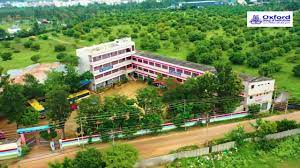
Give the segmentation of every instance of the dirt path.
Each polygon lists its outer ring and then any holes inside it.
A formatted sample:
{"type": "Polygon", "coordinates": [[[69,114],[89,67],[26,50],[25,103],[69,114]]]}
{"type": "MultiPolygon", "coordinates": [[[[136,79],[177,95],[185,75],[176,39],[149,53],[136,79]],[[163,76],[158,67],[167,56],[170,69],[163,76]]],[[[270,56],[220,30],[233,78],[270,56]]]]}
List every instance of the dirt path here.
{"type": "MultiPolygon", "coordinates": [[[[207,140],[211,140],[222,137],[225,134],[237,126],[240,125],[244,126],[247,131],[251,131],[252,129],[249,123],[251,122],[255,122],[255,120],[248,120],[239,122],[208,127],[208,131],[206,128],[193,128],[185,132],[172,132],[164,135],[158,136],[152,136],[141,137],[134,140],[128,141],[118,141],[121,142],[125,142],[133,145],[139,150],[141,159],[148,158],[152,157],[166,154],[173,150],[183,146],[196,144],[203,145],[207,140]]],[[[19,162],[20,167],[25,168],[46,168],[48,163],[57,160],[62,160],[66,157],[73,157],[80,148],[78,147],[74,147],[66,150],[62,152],[58,152],[52,153],[48,151],[39,151],[37,152],[33,151],[23,160],[19,162]]],[[[300,111],[292,113],[285,115],[281,115],[273,116],[265,118],[267,120],[272,120],[272,121],[284,119],[284,118],[296,120],[296,121],[300,122],[300,111]]],[[[100,149],[104,148],[108,146],[108,144],[94,144],[93,147],[100,149]]],[[[10,167],[18,167],[18,164],[15,164],[10,167]]]]}

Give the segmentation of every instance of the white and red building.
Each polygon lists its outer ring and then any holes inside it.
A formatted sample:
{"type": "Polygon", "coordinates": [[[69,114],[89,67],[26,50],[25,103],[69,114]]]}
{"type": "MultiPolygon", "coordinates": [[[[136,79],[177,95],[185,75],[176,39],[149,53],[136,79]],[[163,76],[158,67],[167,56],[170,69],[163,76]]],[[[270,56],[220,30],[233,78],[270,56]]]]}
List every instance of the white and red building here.
{"type": "MultiPolygon", "coordinates": [[[[213,73],[216,71],[214,67],[175,59],[144,52],[139,52],[135,50],[135,43],[130,38],[116,39],[115,41],[89,47],[78,49],[76,52],[79,58],[79,71],[82,73],[89,70],[94,75],[93,86],[94,91],[95,89],[112,85],[114,83],[118,82],[128,75],[130,75],[145,79],[149,77],[155,80],[159,74],[163,77],[171,77],[175,79],[179,82],[183,82],[189,78],[200,76],[207,72],[213,73]]],[[[272,101],[272,96],[274,89],[274,85],[275,81],[273,79],[265,78],[255,78],[244,75],[240,75],[245,87],[243,95],[245,100],[241,108],[246,109],[248,105],[256,103],[257,104],[261,104],[262,110],[266,110],[270,109],[272,101]]]]}

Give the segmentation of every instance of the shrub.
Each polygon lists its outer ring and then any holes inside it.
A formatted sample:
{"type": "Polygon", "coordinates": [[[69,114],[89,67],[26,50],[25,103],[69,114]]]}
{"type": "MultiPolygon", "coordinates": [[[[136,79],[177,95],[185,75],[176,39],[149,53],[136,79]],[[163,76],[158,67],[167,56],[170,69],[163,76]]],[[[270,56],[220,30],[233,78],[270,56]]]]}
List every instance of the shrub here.
{"type": "Polygon", "coordinates": [[[240,126],[239,126],[235,129],[234,129],[229,133],[225,135],[225,138],[229,141],[235,141],[237,145],[242,145],[244,142],[244,140],[247,136],[246,131],[245,133],[244,127],[240,126]]]}
{"type": "Polygon", "coordinates": [[[299,126],[295,120],[291,120],[283,119],[285,120],[277,121],[276,120],[277,127],[277,131],[280,132],[289,130],[298,128],[299,126]]]}
{"type": "Polygon", "coordinates": [[[256,120],[256,125],[254,126],[256,129],[256,135],[261,138],[263,138],[267,135],[269,134],[276,133],[277,131],[277,126],[276,122],[266,121],[261,119],[257,119],[259,120],[256,120]]]}
{"type": "Polygon", "coordinates": [[[74,160],[73,159],[73,164],[74,168],[100,168],[105,167],[105,163],[103,161],[103,157],[102,153],[98,150],[94,148],[88,148],[87,150],[81,151],[77,153],[74,160]]]}
{"type": "Polygon", "coordinates": [[[39,55],[35,55],[31,57],[31,60],[36,63],[39,62],[40,58],[40,56],[39,55]]]}
{"type": "Polygon", "coordinates": [[[59,61],[60,60],[67,56],[67,54],[65,53],[58,53],[56,57],[59,61]]]}
{"type": "Polygon", "coordinates": [[[195,145],[190,145],[188,146],[184,146],[170,152],[170,154],[182,152],[187,151],[199,149],[199,146],[195,145]]]}
{"type": "Polygon", "coordinates": [[[48,35],[42,35],[41,34],[40,39],[44,40],[48,40],[49,36],[48,38],[48,35]]]}
{"type": "Polygon", "coordinates": [[[6,41],[5,40],[2,44],[4,48],[10,48],[11,44],[10,42],[6,41]]]}
{"type": "Polygon", "coordinates": [[[56,45],[55,44],[54,50],[55,52],[59,52],[66,51],[66,47],[64,45],[60,44],[56,45]]]}
{"type": "Polygon", "coordinates": [[[258,104],[253,104],[249,106],[248,107],[248,112],[253,116],[257,115],[260,111],[260,105],[258,104]]]}
{"type": "Polygon", "coordinates": [[[40,50],[40,45],[36,43],[35,43],[33,44],[32,44],[30,48],[32,49],[30,50],[36,51],[40,50]]]}
{"type": "Polygon", "coordinates": [[[6,53],[2,53],[1,56],[1,57],[3,61],[12,60],[12,53],[10,52],[4,52],[6,53]]]}
{"type": "Polygon", "coordinates": [[[126,144],[115,144],[106,151],[104,158],[105,163],[107,168],[132,168],[135,164],[138,159],[138,153],[136,149],[130,145],[126,144]]]}
{"type": "Polygon", "coordinates": [[[51,129],[50,131],[50,135],[48,132],[49,131],[41,131],[40,134],[43,139],[44,137],[44,139],[49,141],[50,140],[53,138],[56,138],[57,136],[57,134],[55,130],[51,129]]]}
{"type": "Polygon", "coordinates": [[[300,64],[298,65],[296,65],[293,69],[294,76],[299,77],[300,77],[300,64]]]}
{"type": "Polygon", "coordinates": [[[258,71],[261,76],[272,77],[273,74],[279,72],[280,72],[281,68],[282,69],[281,65],[273,63],[267,63],[269,64],[265,64],[260,67],[259,71],[258,71]]]}
{"type": "Polygon", "coordinates": [[[26,145],[24,145],[23,147],[22,145],[21,156],[24,156],[28,154],[30,150],[30,148],[26,145]]]}
{"type": "Polygon", "coordinates": [[[33,43],[32,41],[28,41],[26,42],[22,45],[26,48],[30,48],[33,43]]]}

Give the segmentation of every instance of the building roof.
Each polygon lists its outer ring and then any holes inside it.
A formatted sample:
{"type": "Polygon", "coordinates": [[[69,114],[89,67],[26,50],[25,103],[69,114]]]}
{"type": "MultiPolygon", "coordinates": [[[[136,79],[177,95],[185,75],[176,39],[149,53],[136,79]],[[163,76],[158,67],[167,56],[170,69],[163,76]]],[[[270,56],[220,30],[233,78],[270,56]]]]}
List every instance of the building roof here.
{"type": "Polygon", "coordinates": [[[76,50],[77,53],[86,53],[83,55],[92,55],[106,52],[114,48],[120,47],[126,45],[128,45],[134,42],[130,39],[132,38],[123,38],[121,39],[117,39],[113,41],[96,45],[91,46],[82,48],[76,50]]]}
{"type": "Polygon", "coordinates": [[[134,55],[146,57],[148,58],[162,61],[177,65],[181,66],[198,70],[202,71],[216,72],[216,69],[214,67],[207,65],[201,64],[185,61],[172,58],[166,56],[162,56],[147,52],[137,51],[138,52],[134,55]]]}
{"type": "Polygon", "coordinates": [[[239,76],[243,81],[250,82],[257,82],[266,81],[273,80],[272,78],[264,77],[254,77],[247,74],[241,73],[240,72],[239,76]]]}

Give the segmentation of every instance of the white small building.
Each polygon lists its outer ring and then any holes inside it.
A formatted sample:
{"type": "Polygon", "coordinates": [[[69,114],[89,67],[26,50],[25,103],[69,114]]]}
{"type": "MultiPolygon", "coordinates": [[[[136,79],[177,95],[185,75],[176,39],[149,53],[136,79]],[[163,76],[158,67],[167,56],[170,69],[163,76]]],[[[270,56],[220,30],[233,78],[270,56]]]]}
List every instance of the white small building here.
{"type": "Polygon", "coordinates": [[[255,104],[259,104],[261,107],[261,111],[266,111],[270,109],[272,104],[273,99],[272,98],[274,90],[275,82],[275,80],[270,78],[264,77],[254,77],[244,74],[239,74],[240,78],[243,80],[244,90],[244,95],[243,93],[244,100],[243,104],[244,108],[245,111],[249,105],[255,104]]]}

